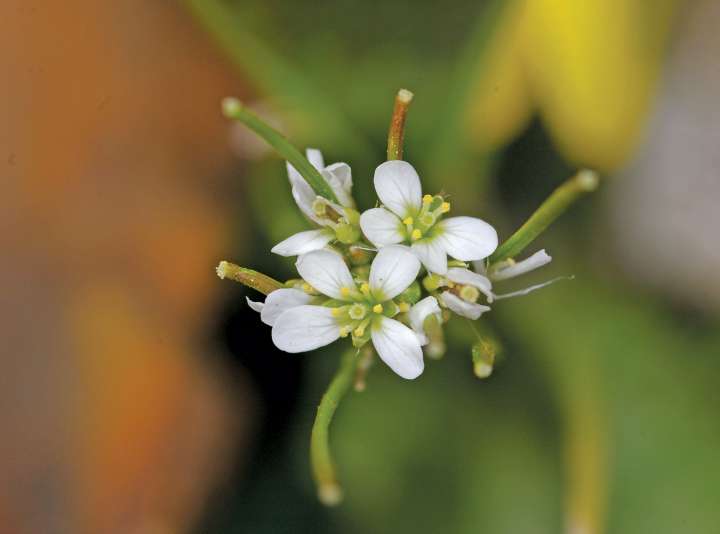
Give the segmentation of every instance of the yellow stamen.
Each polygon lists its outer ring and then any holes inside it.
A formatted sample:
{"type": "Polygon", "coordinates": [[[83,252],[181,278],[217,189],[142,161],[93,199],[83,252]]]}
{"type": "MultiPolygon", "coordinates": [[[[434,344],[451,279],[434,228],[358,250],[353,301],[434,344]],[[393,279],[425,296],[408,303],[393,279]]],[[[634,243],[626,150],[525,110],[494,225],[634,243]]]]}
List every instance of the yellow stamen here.
{"type": "Polygon", "coordinates": [[[349,287],[345,286],[344,286],[340,288],[340,292],[343,297],[346,297],[350,295],[351,290],[349,287]]]}
{"type": "Polygon", "coordinates": [[[358,326],[354,331],[354,336],[359,337],[363,336],[364,334],[364,327],[360,326],[358,326]]]}
{"type": "Polygon", "coordinates": [[[414,221],[413,217],[407,217],[401,222],[405,225],[411,225],[415,222],[414,221]]]}
{"type": "Polygon", "coordinates": [[[335,317],[338,317],[342,315],[344,310],[340,308],[332,308],[331,314],[335,317]]]}
{"type": "Polygon", "coordinates": [[[368,295],[370,291],[369,284],[365,282],[360,286],[360,290],[364,295],[368,295]]]}
{"type": "Polygon", "coordinates": [[[350,332],[351,329],[348,327],[342,327],[340,330],[340,337],[344,338],[348,336],[350,332]]]}
{"type": "Polygon", "coordinates": [[[405,313],[409,311],[410,307],[410,305],[409,304],[405,302],[401,302],[398,306],[400,312],[405,313]]]}
{"type": "Polygon", "coordinates": [[[305,283],[302,284],[302,288],[306,293],[310,293],[314,292],[314,291],[313,287],[309,284],[305,282],[305,283]]]}
{"type": "Polygon", "coordinates": [[[440,209],[441,213],[446,213],[450,211],[451,205],[449,202],[443,202],[441,205],[440,209]]]}
{"type": "Polygon", "coordinates": [[[423,204],[428,204],[432,202],[433,198],[431,195],[427,194],[423,196],[422,200],[423,204]]]}
{"type": "Polygon", "coordinates": [[[377,304],[373,306],[372,310],[373,312],[378,314],[383,312],[383,308],[382,304],[377,304]]]}
{"type": "Polygon", "coordinates": [[[411,234],[411,239],[413,240],[417,240],[421,238],[422,236],[422,234],[420,230],[418,229],[414,229],[411,234]]]}

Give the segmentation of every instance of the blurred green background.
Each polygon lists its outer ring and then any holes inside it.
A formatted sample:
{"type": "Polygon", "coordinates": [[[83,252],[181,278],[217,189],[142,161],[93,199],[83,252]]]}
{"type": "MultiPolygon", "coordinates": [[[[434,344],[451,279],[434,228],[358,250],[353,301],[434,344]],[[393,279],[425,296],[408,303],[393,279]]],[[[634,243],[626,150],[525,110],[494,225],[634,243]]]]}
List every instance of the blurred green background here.
{"type": "Polygon", "coordinates": [[[422,533],[720,533],[720,400],[716,383],[720,377],[720,212],[720,114],[717,109],[720,7],[711,0],[487,0],[480,2],[315,2],[228,0],[110,3],[75,0],[67,4],[8,2],[1,58],[8,74],[2,87],[5,194],[0,198],[3,350],[0,362],[0,533],[422,533]],[[469,349],[474,337],[464,322],[451,323],[449,352],[414,382],[405,382],[380,365],[373,367],[365,393],[350,393],[338,410],[330,436],[347,499],[339,508],[325,509],[316,502],[306,455],[314,409],[338,362],[338,346],[300,356],[279,353],[270,343],[270,333],[244,305],[245,289],[214,279],[213,267],[224,258],[280,278],[293,276],[292,261],[268,254],[273,243],[308,226],[293,204],[283,163],[247,132],[219,117],[219,100],[236,94],[301,147],[320,147],[328,161],[346,161],[353,169],[356,197],[364,209],[373,205],[372,171],[382,161],[394,94],[402,86],[416,93],[406,129],[405,158],[417,168],[427,190],[448,192],[457,211],[487,219],[505,239],[551,191],[581,165],[598,169],[604,177],[600,192],[582,200],[536,242],[555,258],[535,279],[574,274],[575,279],[495,306],[480,322],[503,346],[494,374],[483,382],[473,376],[469,349]]]}

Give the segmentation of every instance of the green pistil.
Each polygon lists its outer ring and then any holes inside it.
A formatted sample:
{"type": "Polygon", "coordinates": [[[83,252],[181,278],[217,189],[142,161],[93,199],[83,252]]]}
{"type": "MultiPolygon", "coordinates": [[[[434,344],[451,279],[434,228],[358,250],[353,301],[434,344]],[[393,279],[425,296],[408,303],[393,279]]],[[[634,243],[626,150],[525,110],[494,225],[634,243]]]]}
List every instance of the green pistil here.
{"type": "Polygon", "coordinates": [[[360,320],[365,318],[368,312],[368,309],[366,305],[358,303],[355,303],[349,307],[348,311],[348,315],[351,319],[356,320],[360,320]]]}

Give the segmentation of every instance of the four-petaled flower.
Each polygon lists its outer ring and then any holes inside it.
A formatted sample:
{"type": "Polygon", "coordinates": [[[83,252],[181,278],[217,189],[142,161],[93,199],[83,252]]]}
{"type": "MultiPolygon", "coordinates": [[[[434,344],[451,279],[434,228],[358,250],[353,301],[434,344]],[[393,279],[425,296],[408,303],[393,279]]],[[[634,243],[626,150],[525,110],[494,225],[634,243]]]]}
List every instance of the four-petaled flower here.
{"type": "Polygon", "coordinates": [[[270,251],[283,256],[296,256],[323,248],[334,239],[346,237],[349,242],[359,237],[356,228],[358,215],[352,195],[352,177],[350,167],[345,163],[334,163],[326,167],[322,153],[316,149],[308,148],[306,152],[307,159],[320,173],[332,190],[340,204],[332,202],[316,193],[308,183],[291,164],[287,162],[287,170],[293,196],[298,206],[304,215],[322,228],[297,233],[274,246],[270,251]]]}
{"type": "Polygon", "coordinates": [[[427,340],[422,329],[423,320],[429,315],[440,311],[434,296],[424,299],[411,308],[406,302],[397,303],[393,300],[400,295],[416,280],[421,264],[406,246],[387,246],[380,250],[371,264],[367,280],[354,278],[341,256],[330,250],[318,250],[300,256],[295,265],[302,279],[322,296],[313,296],[296,289],[279,289],[269,294],[264,304],[252,303],[253,309],[260,310],[263,321],[272,325],[272,340],[280,350],[292,353],[306,352],[329,344],[341,337],[351,336],[356,348],[371,340],[380,358],[394,371],[403,378],[412,379],[420,375],[424,369],[422,346],[427,340]],[[414,329],[393,318],[403,311],[408,312],[408,319],[414,329]]]}
{"type": "Polygon", "coordinates": [[[480,219],[466,216],[442,218],[450,209],[450,204],[441,196],[422,195],[420,179],[412,165],[401,160],[383,162],[375,171],[374,183],[377,194],[384,207],[377,207],[364,212],[360,218],[360,225],[365,236],[378,247],[403,243],[408,245],[428,271],[444,275],[448,270],[448,256],[463,261],[482,260],[494,252],[498,244],[497,233],[493,227],[480,219]]]}

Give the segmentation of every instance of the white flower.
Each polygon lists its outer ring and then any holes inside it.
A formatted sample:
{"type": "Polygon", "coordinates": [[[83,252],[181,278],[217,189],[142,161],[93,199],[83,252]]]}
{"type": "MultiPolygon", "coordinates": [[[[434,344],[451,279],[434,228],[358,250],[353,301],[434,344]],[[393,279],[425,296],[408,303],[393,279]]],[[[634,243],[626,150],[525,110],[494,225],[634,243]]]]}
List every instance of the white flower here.
{"type": "Polygon", "coordinates": [[[498,246],[498,237],[494,228],[480,219],[462,216],[443,219],[443,215],[450,210],[450,204],[440,196],[422,195],[419,177],[412,165],[402,160],[386,161],[375,170],[374,181],[376,192],[384,206],[368,210],[361,215],[360,224],[365,236],[378,247],[394,244],[405,243],[410,245],[413,252],[430,272],[447,274],[447,256],[463,261],[481,260],[489,256],[498,246]]]}
{"type": "Polygon", "coordinates": [[[346,223],[351,209],[354,213],[354,202],[352,196],[352,179],[350,167],[344,163],[335,163],[326,167],[321,152],[316,149],[307,149],[306,156],[309,162],[319,171],[330,187],[340,203],[338,204],[318,195],[294,167],[288,161],[286,165],[293,196],[302,213],[322,228],[298,233],[274,246],[270,251],[283,256],[295,256],[322,249],[336,237],[336,230],[340,224],[346,223]]]}
{"type": "Polygon", "coordinates": [[[455,313],[473,320],[477,319],[485,312],[492,308],[477,303],[480,293],[484,294],[489,302],[493,302],[492,283],[484,276],[463,268],[449,268],[446,277],[446,284],[450,289],[443,292],[440,297],[443,304],[455,313]]]}
{"type": "Polygon", "coordinates": [[[445,278],[439,285],[449,287],[440,296],[442,302],[447,308],[460,315],[475,320],[483,313],[490,310],[490,307],[477,303],[480,293],[484,295],[489,303],[506,298],[524,295],[555,282],[558,278],[517,291],[510,293],[497,295],[493,291],[493,281],[506,280],[526,273],[549,263],[552,259],[543,249],[537,252],[530,257],[519,262],[508,260],[499,263],[488,273],[485,268],[484,262],[475,262],[474,267],[478,272],[474,272],[465,268],[449,268],[445,278]]]}
{"type": "Polygon", "coordinates": [[[321,306],[298,302],[306,297],[287,292],[296,290],[277,290],[269,295],[262,310],[273,323],[272,338],[276,346],[284,351],[294,353],[309,351],[331,343],[339,338],[351,335],[355,347],[371,340],[380,358],[400,376],[411,380],[422,373],[424,366],[420,339],[414,331],[392,317],[398,313],[399,307],[392,300],[410,286],[419,272],[420,262],[406,247],[388,246],[379,251],[370,268],[368,281],[357,283],[340,255],[326,250],[318,250],[299,256],[296,266],[301,277],[316,290],[332,300],[321,306]],[[268,311],[271,298],[281,291],[286,292],[274,299],[274,310],[283,310],[276,316],[268,311]]]}

